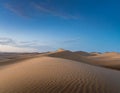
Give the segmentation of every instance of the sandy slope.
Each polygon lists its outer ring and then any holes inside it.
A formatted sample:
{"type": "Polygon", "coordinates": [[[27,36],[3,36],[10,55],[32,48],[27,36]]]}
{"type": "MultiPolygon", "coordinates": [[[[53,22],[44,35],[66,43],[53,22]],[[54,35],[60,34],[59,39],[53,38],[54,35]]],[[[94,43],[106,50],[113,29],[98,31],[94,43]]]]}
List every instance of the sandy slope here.
{"type": "Polygon", "coordinates": [[[107,52],[109,53],[105,53],[94,56],[89,56],[87,57],[91,60],[93,60],[100,65],[111,68],[120,70],[120,54],[115,52],[107,52]]]}
{"type": "Polygon", "coordinates": [[[79,62],[63,59],[59,58],[49,57],[38,57],[40,58],[36,58],[24,61],[11,65],[4,69],[0,70],[0,93],[120,93],[120,72],[103,68],[97,67],[79,62]]]}
{"type": "Polygon", "coordinates": [[[42,55],[42,53],[0,53],[0,68],[11,64],[15,64],[20,61],[25,60],[32,58],[34,58],[42,55]]]}

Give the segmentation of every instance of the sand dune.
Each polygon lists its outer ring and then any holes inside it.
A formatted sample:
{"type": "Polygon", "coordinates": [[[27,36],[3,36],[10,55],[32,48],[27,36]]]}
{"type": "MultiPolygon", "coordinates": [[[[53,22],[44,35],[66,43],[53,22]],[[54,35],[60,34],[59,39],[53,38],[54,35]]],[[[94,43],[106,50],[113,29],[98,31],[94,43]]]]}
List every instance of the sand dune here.
{"type": "Polygon", "coordinates": [[[22,61],[18,63],[11,65],[6,68],[2,70],[0,70],[0,93],[120,93],[120,79],[119,81],[120,76],[120,72],[98,67],[93,66],[86,64],[74,61],[59,58],[47,57],[37,57],[39,58],[29,59],[31,60],[22,61]]]}
{"type": "Polygon", "coordinates": [[[94,56],[89,56],[88,58],[95,61],[101,65],[107,67],[120,70],[120,54],[115,52],[107,52],[109,53],[105,53],[94,56]]]}
{"type": "Polygon", "coordinates": [[[62,58],[67,59],[68,59],[76,61],[85,63],[93,65],[105,67],[114,69],[119,70],[120,70],[120,54],[118,53],[113,52],[103,53],[104,54],[100,53],[90,53],[81,51],[75,52],[73,52],[65,50],[63,51],[58,51],[51,53],[47,54],[47,56],[54,57],[62,58]]]}
{"type": "Polygon", "coordinates": [[[0,55],[0,69],[2,65],[3,66],[4,66],[18,62],[21,60],[23,60],[36,57],[39,56],[46,56],[55,57],[67,59],[76,61],[85,63],[93,65],[105,67],[114,69],[119,70],[120,70],[120,54],[115,52],[110,52],[102,53],[94,52],[90,53],[82,51],[78,51],[74,52],[67,50],[62,49],[58,49],[58,50],[54,52],[38,53],[21,53],[23,54],[19,53],[21,54],[17,53],[7,53],[9,54],[5,53],[6,54],[2,53],[0,55]]]}
{"type": "Polygon", "coordinates": [[[3,69],[0,69],[0,93],[120,93],[120,71],[104,68],[98,66],[110,67],[110,68],[114,67],[115,69],[119,69],[120,67],[120,61],[119,63],[120,58],[120,54],[118,53],[102,53],[104,54],[98,53],[90,53],[81,51],[77,52],[72,52],[67,50],[61,49],[58,50],[54,52],[51,52],[39,54],[40,53],[30,54],[11,54],[0,54],[0,60],[1,58],[0,66],[3,69]]]}
{"type": "Polygon", "coordinates": [[[15,64],[20,61],[32,58],[42,55],[42,53],[0,53],[0,68],[7,65],[14,64],[15,64]]]}
{"type": "Polygon", "coordinates": [[[46,56],[55,57],[67,59],[81,62],[86,63],[90,62],[89,61],[89,59],[88,59],[84,56],[78,54],[70,51],[69,50],[59,51],[58,49],[58,51],[46,54],[46,56]]]}
{"type": "Polygon", "coordinates": [[[82,51],[77,51],[73,53],[83,56],[95,56],[100,54],[96,52],[94,52],[90,53],[82,51]]]}

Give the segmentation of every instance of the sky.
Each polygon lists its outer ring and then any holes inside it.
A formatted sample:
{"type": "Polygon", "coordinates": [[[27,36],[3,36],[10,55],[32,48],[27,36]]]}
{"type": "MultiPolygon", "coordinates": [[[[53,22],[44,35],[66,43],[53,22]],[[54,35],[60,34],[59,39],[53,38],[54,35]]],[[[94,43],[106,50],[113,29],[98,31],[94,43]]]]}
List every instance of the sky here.
{"type": "Polygon", "coordinates": [[[62,48],[74,51],[84,51],[93,52],[95,51],[100,52],[104,52],[113,51],[120,52],[120,1],[118,0],[0,0],[0,51],[3,52],[40,52],[51,51],[55,50],[59,48],[62,48]]]}

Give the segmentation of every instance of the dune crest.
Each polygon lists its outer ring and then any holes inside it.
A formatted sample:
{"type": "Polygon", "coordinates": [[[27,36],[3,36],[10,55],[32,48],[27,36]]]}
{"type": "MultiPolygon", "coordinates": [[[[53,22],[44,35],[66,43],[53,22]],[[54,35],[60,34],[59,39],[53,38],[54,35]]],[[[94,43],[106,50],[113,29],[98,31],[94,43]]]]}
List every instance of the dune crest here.
{"type": "Polygon", "coordinates": [[[62,48],[58,48],[60,49],[56,50],[56,52],[61,52],[68,51],[62,48]]]}

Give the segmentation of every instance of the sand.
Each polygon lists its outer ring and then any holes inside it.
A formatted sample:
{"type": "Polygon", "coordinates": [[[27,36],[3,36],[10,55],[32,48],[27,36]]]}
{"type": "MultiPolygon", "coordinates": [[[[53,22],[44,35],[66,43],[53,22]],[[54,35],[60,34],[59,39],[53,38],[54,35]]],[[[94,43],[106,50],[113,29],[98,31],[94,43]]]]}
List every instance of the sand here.
{"type": "Polygon", "coordinates": [[[0,70],[2,65],[2,67],[4,66],[16,63],[16,62],[20,62],[22,60],[33,58],[39,56],[47,56],[61,58],[72,60],[74,61],[86,63],[92,65],[99,66],[112,69],[119,70],[120,70],[120,53],[112,52],[101,53],[97,52],[87,53],[89,52],[79,51],[74,52],[67,50],[65,50],[61,48],[54,52],[38,53],[0,53],[0,70]]]}
{"type": "Polygon", "coordinates": [[[74,52],[65,50],[63,51],[59,51],[52,53],[46,54],[47,56],[54,57],[62,58],[72,60],[79,62],[81,62],[92,65],[98,66],[105,67],[117,70],[120,70],[120,54],[115,52],[111,52],[105,53],[101,54],[103,53],[96,53],[98,52],[94,53],[90,53],[79,51],[81,52],[74,52]]]}
{"type": "Polygon", "coordinates": [[[0,72],[0,93],[120,93],[120,71],[117,71],[104,68],[90,65],[85,63],[81,62],[74,61],[61,58],[49,57],[47,57],[43,56],[45,57],[40,57],[34,58],[27,60],[23,60],[20,62],[15,63],[17,64],[8,65],[7,68],[1,69],[0,72]]]}
{"type": "Polygon", "coordinates": [[[102,66],[107,67],[114,69],[120,70],[120,54],[115,52],[107,52],[109,53],[105,53],[93,56],[88,56],[89,59],[93,61],[91,62],[95,62],[94,63],[102,66]]]}
{"type": "Polygon", "coordinates": [[[13,64],[17,64],[16,63],[21,61],[24,60],[25,60],[39,56],[43,55],[41,54],[43,53],[0,53],[0,68],[4,66],[5,66],[13,64]]]}
{"type": "Polygon", "coordinates": [[[120,70],[119,72],[120,66],[120,54],[118,53],[113,52],[103,53],[90,53],[81,51],[75,52],[70,51],[68,50],[60,49],[54,52],[40,53],[29,53],[31,54],[25,53],[21,54],[17,53],[7,54],[1,53],[0,56],[0,93],[120,93],[120,70]]]}

